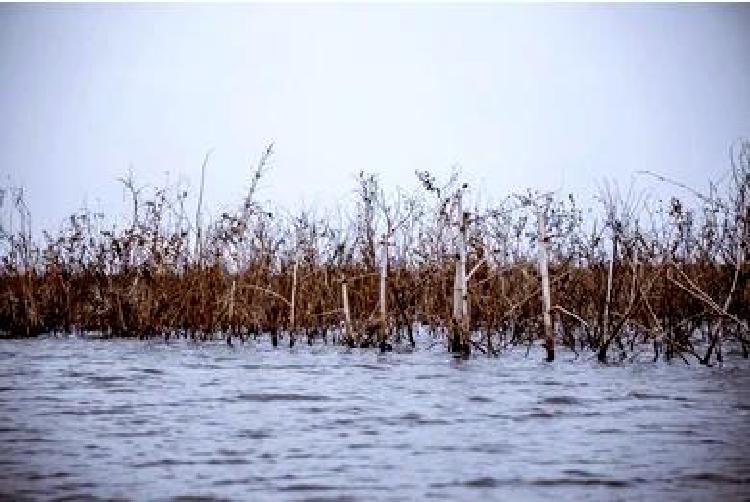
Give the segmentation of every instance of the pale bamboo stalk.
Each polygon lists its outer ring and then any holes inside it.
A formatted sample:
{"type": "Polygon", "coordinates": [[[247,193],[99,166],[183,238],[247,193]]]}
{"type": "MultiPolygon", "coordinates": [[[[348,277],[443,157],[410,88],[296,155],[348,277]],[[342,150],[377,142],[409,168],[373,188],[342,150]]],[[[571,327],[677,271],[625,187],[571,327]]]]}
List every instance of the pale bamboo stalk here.
{"type": "Polygon", "coordinates": [[[206,154],[201,169],[201,182],[195,218],[196,222],[196,234],[195,251],[196,259],[199,260],[202,252],[202,223],[201,219],[202,213],[201,214],[205,182],[205,172],[208,161],[213,150],[209,150],[206,154]]]}
{"type": "Polygon", "coordinates": [[[235,297],[236,280],[233,280],[231,286],[230,290],[229,313],[229,321],[231,325],[234,319],[235,297]]]}
{"type": "Polygon", "coordinates": [[[292,287],[290,301],[290,330],[294,330],[295,328],[296,301],[297,279],[298,277],[298,269],[299,261],[296,257],[293,268],[292,287]]]}
{"type": "Polygon", "coordinates": [[[602,339],[606,341],[609,337],[609,325],[610,311],[611,297],[613,286],[613,277],[615,257],[617,246],[616,235],[613,235],[612,242],[612,255],[609,262],[607,281],[607,286],[605,300],[604,314],[602,330],[602,339]]]}
{"type": "Polygon", "coordinates": [[[349,341],[353,341],[353,335],[348,295],[348,289],[346,280],[343,280],[341,285],[342,299],[342,303],[344,318],[344,323],[345,339],[349,341]]]}
{"type": "MultiPolygon", "coordinates": [[[[633,251],[632,268],[631,294],[629,302],[620,322],[615,327],[615,329],[610,331],[605,323],[605,335],[603,338],[598,355],[600,362],[606,362],[606,353],[609,346],[613,339],[617,336],[624,325],[627,321],[632,309],[636,306],[637,290],[638,250],[634,247],[633,251]]],[[[648,290],[652,287],[649,285],[648,290]]],[[[604,312],[608,314],[608,310],[604,312]]]]}
{"type": "Polygon", "coordinates": [[[382,260],[380,274],[379,299],[381,323],[380,338],[379,342],[382,343],[387,339],[387,318],[386,287],[388,268],[388,243],[387,236],[384,236],[382,246],[382,260]]]}
{"type": "Polygon", "coordinates": [[[554,360],[554,355],[555,343],[551,317],[551,297],[548,264],[548,251],[547,249],[548,241],[546,233],[546,215],[544,210],[538,210],[538,217],[539,237],[538,250],[539,270],[541,277],[543,315],[545,346],[547,352],[546,360],[550,362],[554,360]]]}
{"type": "Polygon", "coordinates": [[[634,247],[633,254],[633,274],[631,286],[631,299],[635,297],[636,293],[637,282],[638,272],[639,258],[638,251],[637,247],[634,247]]]}
{"type": "Polygon", "coordinates": [[[469,326],[468,311],[468,306],[466,264],[467,259],[466,244],[466,219],[463,210],[462,193],[459,192],[457,198],[457,209],[459,225],[459,229],[457,243],[457,256],[454,283],[453,315],[460,332],[460,337],[459,344],[462,348],[468,346],[468,330],[469,326]]]}

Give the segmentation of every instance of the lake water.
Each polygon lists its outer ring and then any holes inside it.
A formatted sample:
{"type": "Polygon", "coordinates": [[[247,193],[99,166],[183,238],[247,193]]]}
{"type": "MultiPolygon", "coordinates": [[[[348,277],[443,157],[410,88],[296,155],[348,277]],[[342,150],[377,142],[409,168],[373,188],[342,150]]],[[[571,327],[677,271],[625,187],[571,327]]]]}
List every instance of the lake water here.
{"type": "Polygon", "coordinates": [[[153,342],[52,337],[25,341],[0,341],[0,499],[110,499],[163,500],[200,498],[242,500],[550,500],[639,500],[747,500],[750,495],[750,363],[734,355],[724,368],[686,367],[683,362],[637,362],[620,366],[599,366],[590,354],[577,359],[560,347],[555,364],[542,363],[542,351],[512,351],[492,360],[480,355],[468,360],[455,360],[440,347],[390,354],[321,345],[273,349],[266,340],[230,347],[221,342],[195,344],[183,341],[153,342]]]}

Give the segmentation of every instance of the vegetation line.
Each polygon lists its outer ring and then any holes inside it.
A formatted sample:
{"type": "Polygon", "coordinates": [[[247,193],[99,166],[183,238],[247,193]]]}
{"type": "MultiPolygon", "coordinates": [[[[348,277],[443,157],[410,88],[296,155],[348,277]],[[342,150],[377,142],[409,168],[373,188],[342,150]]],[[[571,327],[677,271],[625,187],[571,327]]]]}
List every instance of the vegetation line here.
{"type": "Polygon", "coordinates": [[[20,188],[0,188],[0,336],[29,337],[44,333],[84,331],[111,337],[223,339],[230,343],[268,335],[275,346],[285,338],[291,347],[298,340],[391,350],[394,345],[415,345],[415,329],[424,327],[436,343],[461,356],[476,352],[493,356],[514,345],[544,344],[548,362],[555,359],[556,345],[576,353],[589,349],[600,362],[632,360],[651,343],[655,359],[693,356],[704,365],[722,361],[727,352],[749,357],[750,278],[746,257],[750,236],[750,141],[741,141],[732,148],[731,175],[707,194],[648,170],[640,173],[688,193],[690,203],[677,197],[653,205],[638,192],[604,184],[598,198],[598,206],[585,213],[572,196],[531,191],[507,197],[496,205],[479,205],[457,171],[442,182],[426,171],[417,171],[420,190],[385,192],[376,175],[360,172],[356,179],[356,203],[351,216],[280,211],[256,200],[260,179],[269,172],[273,146],[266,148],[251,175],[249,188],[239,207],[204,224],[202,204],[209,150],[203,160],[195,217],[187,217],[185,207],[190,195],[178,185],[148,189],[138,186],[132,174],[120,179],[132,203],[132,219],[126,227],[109,226],[102,214],[84,210],[71,215],[57,232],[45,231],[43,242],[32,242],[30,212],[20,188]]]}

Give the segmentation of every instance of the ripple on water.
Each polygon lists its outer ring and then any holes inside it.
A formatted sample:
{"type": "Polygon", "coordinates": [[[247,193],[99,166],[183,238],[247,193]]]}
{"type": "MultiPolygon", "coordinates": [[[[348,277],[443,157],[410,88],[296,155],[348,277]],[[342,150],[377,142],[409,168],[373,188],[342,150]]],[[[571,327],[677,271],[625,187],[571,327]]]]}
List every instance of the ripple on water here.
{"type": "Polygon", "coordinates": [[[540,404],[557,405],[579,405],[583,403],[581,399],[570,396],[561,395],[563,396],[557,396],[547,397],[540,400],[540,404]]]}
{"type": "Polygon", "coordinates": [[[663,394],[659,394],[641,391],[633,391],[626,394],[629,398],[641,400],[666,400],[683,401],[687,401],[687,398],[682,396],[672,396],[663,394]]]}
{"type": "Polygon", "coordinates": [[[445,425],[450,422],[444,419],[427,417],[417,412],[408,412],[398,417],[396,421],[390,420],[384,421],[389,424],[398,424],[402,423],[411,426],[440,425],[445,425]]]}
{"type": "Polygon", "coordinates": [[[247,439],[259,440],[271,438],[274,435],[270,429],[240,429],[236,434],[237,437],[247,439]]]}
{"type": "Polygon", "coordinates": [[[578,486],[582,487],[599,486],[618,488],[626,488],[644,481],[641,479],[620,479],[607,477],[591,476],[581,477],[569,476],[571,477],[549,478],[543,478],[528,480],[525,483],[534,486],[544,486],[548,487],[561,486],[578,486]]]}
{"type": "Polygon", "coordinates": [[[282,393],[240,393],[235,398],[242,401],[261,402],[288,401],[327,401],[331,399],[327,396],[310,394],[282,393]]]}
{"type": "Polygon", "coordinates": [[[688,483],[703,483],[711,485],[717,484],[750,485],[750,476],[738,476],[726,473],[718,472],[698,472],[679,476],[676,480],[688,483]]]}
{"type": "Polygon", "coordinates": [[[0,396],[0,474],[0,499],[114,497],[122,493],[135,500],[371,500],[535,498],[552,493],[562,500],[579,500],[593,494],[599,499],[674,499],[695,498],[740,500],[750,485],[750,421],[750,366],[708,372],[668,365],[610,367],[562,360],[550,366],[510,351],[500,359],[475,358],[456,362],[437,349],[382,356],[370,351],[301,346],[292,352],[253,344],[229,353],[223,344],[155,344],[149,347],[135,341],[42,340],[4,343],[0,396]]]}
{"type": "Polygon", "coordinates": [[[483,396],[469,396],[468,401],[475,403],[492,403],[493,401],[491,398],[483,396]]]}

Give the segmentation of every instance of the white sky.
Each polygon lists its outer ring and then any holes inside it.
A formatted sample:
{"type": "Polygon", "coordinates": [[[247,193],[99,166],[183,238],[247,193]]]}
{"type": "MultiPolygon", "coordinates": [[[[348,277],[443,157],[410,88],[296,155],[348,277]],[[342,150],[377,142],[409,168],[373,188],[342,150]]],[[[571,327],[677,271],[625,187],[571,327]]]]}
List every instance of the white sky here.
{"type": "Polygon", "coordinates": [[[0,183],[22,184],[28,191],[35,227],[56,227],[64,216],[87,202],[111,212],[124,210],[123,190],[115,180],[131,166],[141,182],[160,183],[166,171],[189,178],[196,196],[202,158],[208,148],[216,148],[207,172],[206,203],[210,210],[239,203],[250,170],[268,141],[276,142],[273,169],[263,185],[262,196],[292,210],[302,204],[328,207],[350,196],[355,171],[379,172],[386,186],[415,186],[415,168],[444,173],[455,163],[484,193],[497,197],[528,187],[592,194],[603,177],[613,177],[626,184],[634,170],[656,170],[701,188],[728,168],[728,147],[738,136],[750,136],[750,6],[746,5],[336,5],[238,6],[154,5],[0,5],[0,183]]]}

